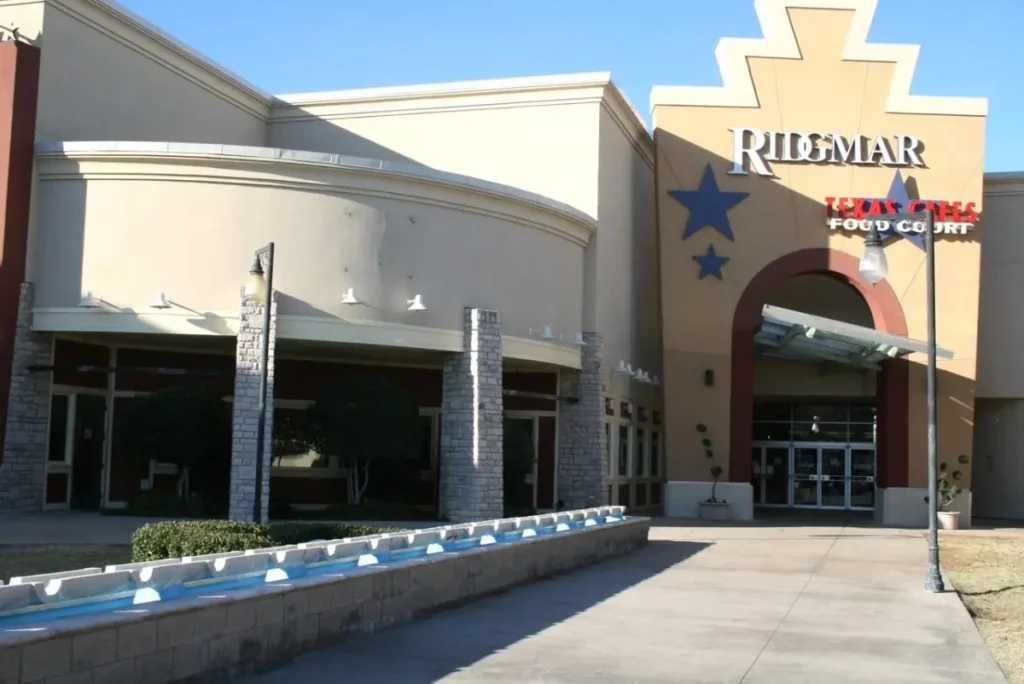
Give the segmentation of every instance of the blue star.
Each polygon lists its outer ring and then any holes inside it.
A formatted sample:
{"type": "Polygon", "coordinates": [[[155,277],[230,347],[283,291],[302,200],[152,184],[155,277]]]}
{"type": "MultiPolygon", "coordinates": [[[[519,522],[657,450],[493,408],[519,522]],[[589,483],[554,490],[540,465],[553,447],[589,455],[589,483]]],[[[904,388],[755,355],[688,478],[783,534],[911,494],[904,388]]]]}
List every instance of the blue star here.
{"type": "Polygon", "coordinates": [[[727,213],[730,209],[748,197],[749,193],[724,191],[719,190],[710,163],[705,170],[698,190],[670,190],[669,195],[690,210],[683,235],[684,240],[706,226],[710,226],[730,240],[734,240],[727,213]]]}
{"type": "Polygon", "coordinates": [[[693,255],[692,259],[700,266],[700,270],[698,278],[700,280],[710,275],[722,280],[722,268],[730,259],[729,257],[719,256],[716,252],[713,245],[709,245],[705,254],[701,255],[693,255]]]}
{"type": "MultiPolygon", "coordinates": [[[[904,213],[909,211],[912,201],[907,190],[901,172],[897,169],[886,198],[865,199],[862,206],[865,213],[869,212],[874,201],[879,202],[882,206],[882,214],[886,213],[884,206],[887,201],[894,201],[896,213],[904,213]]],[[[891,226],[879,232],[883,242],[889,242],[894,239],[902,237],[923,250],[925,249],[924,234],[912,232],[901,233],[891,226]]]]}

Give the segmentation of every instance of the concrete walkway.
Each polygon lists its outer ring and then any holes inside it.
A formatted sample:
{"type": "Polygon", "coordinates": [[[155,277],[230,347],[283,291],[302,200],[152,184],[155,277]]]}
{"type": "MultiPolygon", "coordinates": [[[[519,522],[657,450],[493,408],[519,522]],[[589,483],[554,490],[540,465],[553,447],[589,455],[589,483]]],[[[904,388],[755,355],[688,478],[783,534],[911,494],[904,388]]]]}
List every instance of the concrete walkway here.
{"type": "Polygon", "coordinates": [[[867,682],[972,684],[1006,682],[955,594],[929,595],[922,588],[927,550],[921,532],[873,528],[752,526],[694,528],[664,524],[652,530],[652,544],[641,552],[383,632],[355,637],[341,646],[304,656],[277,670],[243,680],[251,684],[279,684],[348,681],[403,684],[435,682],[656,683],[698,683],[863,684],[867,682]]]}

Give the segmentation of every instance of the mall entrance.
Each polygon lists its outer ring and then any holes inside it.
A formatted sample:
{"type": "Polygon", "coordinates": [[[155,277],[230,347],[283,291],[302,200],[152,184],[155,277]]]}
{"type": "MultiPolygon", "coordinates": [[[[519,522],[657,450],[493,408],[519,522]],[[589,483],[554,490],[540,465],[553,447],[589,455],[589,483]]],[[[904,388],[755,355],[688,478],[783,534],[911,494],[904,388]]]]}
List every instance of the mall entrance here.
{"type": "Polygon", "coordinates": [[[759,400],[755,402],[754,442],[752,451],[751,478],[755,506],[780,508],[869,511],[875,508],[877,464],[875,439],[876,427],[876,410],[874,404],[863,402],[786,399],[782,400],[759,400]]]}

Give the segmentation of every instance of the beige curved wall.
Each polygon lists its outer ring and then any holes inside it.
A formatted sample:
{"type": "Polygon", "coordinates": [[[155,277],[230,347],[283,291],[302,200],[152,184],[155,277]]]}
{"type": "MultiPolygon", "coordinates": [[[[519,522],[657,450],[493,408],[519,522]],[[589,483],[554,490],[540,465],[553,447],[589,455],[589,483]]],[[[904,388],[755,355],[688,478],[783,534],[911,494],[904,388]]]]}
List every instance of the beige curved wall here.
{"type": "Polygon", "coordinates": [[[497,309],[503,314],[505,335],[527,337],[530,329],[547,325],[570,334],[581,330],[584,248],[594,228],[580,213],[533,196],[516,197],[513,190],[476,181],[471,185],[448,176],[415,177],[399,166],[381,170],[380,162],[253,148],[175,145],[129,144],[75,144],[38,155],[38,185],[30,278],[37,284],[37,308],[74,307],[86,291],[115,307],[144,311],[161,291],[182,308],[234,315],[254,250],[272,239],[277,247],[275,286],[281,293],[280,315],[370,320],[460,330],[464,305],[497,309]],[[428,311],[406,312],[406,300],[421,293],[428,311]],[[339,301],[349,286],[366,305],[346,306],[339,301]]]}

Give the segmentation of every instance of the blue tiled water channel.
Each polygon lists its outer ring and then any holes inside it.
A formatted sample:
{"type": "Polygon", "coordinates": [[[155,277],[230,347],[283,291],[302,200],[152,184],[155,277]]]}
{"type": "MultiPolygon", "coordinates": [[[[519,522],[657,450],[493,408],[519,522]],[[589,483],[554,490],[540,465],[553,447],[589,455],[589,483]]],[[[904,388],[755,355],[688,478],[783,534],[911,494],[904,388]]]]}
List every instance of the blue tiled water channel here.
{"type": "MultiPolygon", "coordinates": [[[[580,520],[562,521],[547,525],[525,527],[498,533],[485,533],[454,540],[438,542],[391,551],[379,549],[353,556],[285,567],[273,567],[255,572],[222,578],[206,578],[157,589],[129,581],[123,590],[71,601],[34,604],[0,613],[0,631],[17,630],[47,625],[59,620],[86,615],[108,613],[143,605],[215,594],[219,596],[260,585],[341,572],[351,575],[370,571],[383,565],[403,564],[439,554],[450,554],[483,546],[513,544],[594,526],[614,524],[626,518],[621,514],[595,516],[580,520]]],[[[409,531],[410,535],[421,536],[438,530],[409,531]]],[[[315,547],[319,542],[309,542],[306,546],[315,547]]],[[[37,585],[38,592],[43,592],[43,586],[37,585]]],[[[387,535],[397,538],[404,535],[387,535]]]]}

